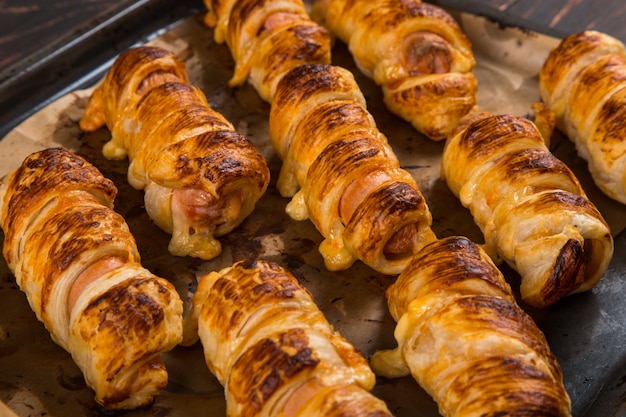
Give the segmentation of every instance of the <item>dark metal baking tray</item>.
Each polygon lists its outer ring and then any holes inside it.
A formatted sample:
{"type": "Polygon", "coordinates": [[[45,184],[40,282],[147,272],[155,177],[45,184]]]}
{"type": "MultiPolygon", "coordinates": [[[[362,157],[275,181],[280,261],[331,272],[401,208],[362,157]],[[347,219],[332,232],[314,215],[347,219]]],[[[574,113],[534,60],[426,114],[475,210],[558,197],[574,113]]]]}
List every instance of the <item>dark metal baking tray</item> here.
{"type": "Polygon", "coordinates": [[[203,3],[199,0],[123,0],[114,8],[106,11],[67,34],[44,46],[37,52],[0,72],[0,138],[4,137],[17,124],[47,104],[70,91],[89,85],[101,76],[112,59],[123,50],[135,44],[144,42],[166,29],[170,25],[196,11],[204,9],[203,3]]]}
{"type": "MultiPolygon", "coordinates": [[[[590,292],[569,297],[546,312],[533,314],[548,340],[563,369],[566,387],[572,399],[573,413],[575,417],[611,417],[626,416],[626,258],[626,231],[615,236],[615,255],[604,279],[590,292]]],[[[83,32],[69,40],[62,40],[42,51],[37,57],[33,57],[0,76],[0,138],[39,109],[71,91],[89,86],[102,75],[117,54],[131,45],[144,42],[160,34],[172,24],[202,9],[202,4],[196,0],[182,0],[175,2],[160,0],[122,1],[119,8],[86,24],[83,32]]],[[[214,416],[223,415],[223,410],[201,410],[203,414],[214,416]]],[[[5,276],[0,282],[0,286],[10,286],[13,278],[5,276]]],[[[392,383],[383,381],[380,390],[394,389],[392,383]]],[[[534,27],[529,29],[554,35],[552,31],[534,27]]],[[[405,410],[404,415],[422,415],[418,409],[412,413],[405,410]]],[[[490,11],[490,19],[497,19],[497,13],[490,11]]],[[[2,337],[0,337],[0,356],[2,353],[2,337]]],[[[64,384],[71,387],[69,378],[64,384]]],[[[1,315],[11,314],[0,310],[1,315]]],[[[3,388],[0,384],[0,400],[3,388]]]]}

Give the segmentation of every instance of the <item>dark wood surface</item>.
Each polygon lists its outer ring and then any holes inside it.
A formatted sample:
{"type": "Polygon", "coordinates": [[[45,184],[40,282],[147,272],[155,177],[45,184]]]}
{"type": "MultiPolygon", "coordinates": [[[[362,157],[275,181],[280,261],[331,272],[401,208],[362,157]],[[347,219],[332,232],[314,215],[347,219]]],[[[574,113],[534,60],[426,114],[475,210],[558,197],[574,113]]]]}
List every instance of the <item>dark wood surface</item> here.
{"type": "Polygon", "coordinates": [[[95,80],[100,70],[118,54],[134,44],[145,42],[159,30],[180,19],[205,8],[201,0],[0,0],[0,139],[4,136],[11,128],[50,101],[72,90],[87,85],[95,80]]]}
{"type": "MultiPolygon", "coordinates": [[[[166,13],[181,3],[194,4],[200,8],[205,8],[201,0],[182,1],[169,0],[6,0],[0,0],[0,79],[12,75],[9,70],[16,71],[49,54],[96,30],[101,25],[107,25],[110,19],[118,18],[122,14],[135,9],[140,13],[145,8],[147,20],[149,10],[158,7],[166,13]]],[[[131,38],[132,27],[125,30],[131,38]]],[[[139,28],[146,23],[141,21],[136,23],[139,28]]],[[[119,37],[120,33],[113,34],[119,37]]]]}
{"type": "Polygon", "coordinates": [[[85,23],[115,7],[120,2],[116,0],[62,0],[6,0],[0,2],[0,72],[28,56],[36,54],[43,46],[80,31],[85,23]]]}
{"type": "Polygon", "coordinates": [[[622,0],[438,0],[441,4],[495,17],[507,23],[522,25],[533,30],[542,31],[560,37],[576,32],[588,29],[593,29],[607,33],[626,42],[626,1],[622,0]]]}

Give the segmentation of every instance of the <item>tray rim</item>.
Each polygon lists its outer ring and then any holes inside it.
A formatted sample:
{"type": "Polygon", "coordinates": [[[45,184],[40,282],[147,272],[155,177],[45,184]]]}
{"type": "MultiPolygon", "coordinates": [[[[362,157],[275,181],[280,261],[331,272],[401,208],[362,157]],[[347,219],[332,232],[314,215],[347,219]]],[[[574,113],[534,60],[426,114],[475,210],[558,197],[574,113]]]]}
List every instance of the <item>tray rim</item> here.
{"type": "MultiPolygon", "coordinates": [[[[115,8],[107,11],[81,26],[76,37],[76,31],[13,65],[0,74],[0,140],[17,125],[47,105],[72,91],[88,87],[102,76],[118,54],[132,45],[144,43],[164,32],[170,27],[204,9],[200,1],[194,0],[182,0],[173,5],[168,0],[124,0],[115,8]],[[133,25],[132,32],[125,29],[130,22],[136,22],[139,15],[143,25],[133,25]],[[55,73],[54,83],[40,75],[44,72],[55,73]],[[20,83],[29,84],[28,89],[16,88],[20,83]],[[27,98],[20,99],[19,94],[30,93],[27,98]],[[113,33],[115,41],[103,34],[113,33]],[[114,32],[121,32],[127,35],[121,37],[114,32]]],[[[616,417],[625,416],[626,412],[622,403],[626,397],[626,383],[613,386],[603,386],[582,415],[587,417],[611,416],[616,417]],[[610,410],[614,410],[616,414],[606,414],[610,410]]],[[[432,2],[459,11],[483,17],[509,27],[517,27],[554,37],[562,37],[564,33],[521,19],[510,19],[503,13],[491,8],[471,11],[458,6],[463,1],[445,0],[436,0],[432,2]]],[[[626,381],[626,362],[622,361],[622,368],[613,368],[609,374],[616,381],[626,381]]],[[[626,230],[614,237],[616,246],[626,247],[626,230]]],[[[541,327],[558,327],[557,319],[543,319],[541,327]]]]}
{"type": "Polygon", "coordinates": [[[173,2],[166,0],[122,0],[116,6],[106,10],[33,53],[16,62],[0,72],[0,140],[21,122],[55,100],[74,90],[81,89],[93,83],[102,76],[114,58],[124,50],[136,44],[145,43],[181,20],[204,9],[203,3],[198,0],[180,0],[173,2]]]}

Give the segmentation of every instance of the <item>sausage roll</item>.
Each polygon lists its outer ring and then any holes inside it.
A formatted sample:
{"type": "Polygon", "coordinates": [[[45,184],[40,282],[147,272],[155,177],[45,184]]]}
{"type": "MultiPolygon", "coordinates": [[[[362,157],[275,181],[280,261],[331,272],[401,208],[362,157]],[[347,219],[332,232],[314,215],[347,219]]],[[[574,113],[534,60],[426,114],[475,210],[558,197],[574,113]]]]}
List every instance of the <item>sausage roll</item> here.
{"type": "Polygon", "coordinates": [[[221,243],[215,238],[233,231],[253,210],[256,203],[264,193],[269,183],[269,171],[266,161],[247,138],[234,130],[233,126],[218,112],[212,109],[200,89],[188,84],[184,63],[172,53],[157,47],[144,46],[130,49],[121,54],[88,101],[80,126],[84,131],[92,131],[106,125],[111,132],[111,139],[103,148],[104,157],[115,159],[129,157],[128,180],[133,187],[144,190],[146,210],[155,224],[172,235],[168,250],[173,255],[211,259],[221,253],[221,243]]]}
{"type": "Polygon", "coordinates": [[[503,260],[521,275],[521,299],[533,307],[544,308],[570,294],[591,289],[602,277],[612,257],[613,241],[609,227],[599,211],[587,198],[577,179],[568,167],[550,153],[535,125],[527,119],[508,115],[495,115],[484,113],[474,113],[461,122],[446,142],[442,157],[442,175],[450,189],[471,212],[485,239],[485,248],[494,260],[503,260]]]}
{"type": "Polygon", "coordinates": [[[595,31],[586,31],[568,36],[555,48],[551,51],[540,71],[539,82],[542,100],[555,114],[558,127],[573,141],[580,156],[587,161],[589,170],[597,186],[608,196],[626,205],[626,110],[626,48],[622,42],[608,35],[595,31]]]}
{"type": "Polygon", "coordinates": [[[270,113],[270,134],[275,151],[284,162],[276,185],[283,196],[293,196],[286,210],[295,219],[310,219],[325,238],[319,248],[330,271],[347,268],[358,259],[381,273],[398,274],[417,250],[436,238],[431,229],[432,217],[425,200],[410,173],[402,169],[386,138],[377,128],[371,115],[366,109],[365,100],[352,74],[347,70],[337,66],[314,64],[297,67],[285,76],[279,83],[270,113]]]}
{"type": "Polygon", "coordinates": [[[327,30],[310,19],[304,4],[301,0],[204,0],[209,11],[204,19],[207,25],[215,28],[214,35],[216,42],[221,43],[226,42],[230,49],[236,64],[235,71],[229,83],[231,87],[241,85],[247,80],[265,101],[271,102],[277,83],[291,69],[305,63],[330,63],[330,35],[327,30]]]}
{"type": "MultiPolygon", "coordinates": [[[[398,160],[367,110],[363,95],[350,72],[329,64],[330,39],[324,38],[322,47],[317,37],[296,36],[290,34],[294,47],[290,49],[251,47],[251,53],[258,53],[268,62],[287,62],[276,74],[276,67],[257,60],[251,71],[267,71],[275,76],[271,94],[266,95],[258,83],[253,82],[260,94],[270,102],[270,133],[274,150],[284,162],[276,185],[282,196],[293,197],[287,208],[288,215],[297,220],[310,219],[325,238],[320,247],[326,266],[331,270],[347,269],[358,259],[380,272],[388,274],[399,273],[416,249],[435,238],[431,228],[432,216],[419,189],[410,174],[400,168],[398,160]],[[323,59],[307,51],[324,51],[323,59]]],[[[255,44],[283,27],[274,24],[285,21],[306,22],[307,27],[321,27],[309,19],[301,0],[241,0],[224,2],[208,2],[210,20],[216,22],[215,36],[218,40],[226,32],[235,61],[248,62],[239,45],[255,44]]]]}
{"type": "Polygon", "coordinates": [[[390,311],[397,323],[395,334],[398,345],[395,349],[379,351],[372,356],[371,363],[375,372],[381,376],[396,377],[411,374],[424,389],[437,402],[441,415],[446,417],[523,415],[571,417],[570,399],[563,385],[562,372],[542,333],[530,316],[519,307],[505,279],[484,251],[465,237],[451,236],[428,245],[417,255],[386,292],[390,311]]]}
{"type": "Polygon", "coordinates": [[[182,301],[173,286],[165,279],[157,277],[141,266],[136,244],[123,218],[111,208],[118,189],[85,159],[60,148],[51,148],[29,155],[20,167],[4,178],[0,191],[1,225],[5,235],[3,253],[8,265],[37,317],[46,327],[54,341],[70,353],[83,374],[87,383],[95,392],[97,402],[109,409],[131,409],[150,404],[159,391],[167,386],[168,375],[159,354],[176,346],[182,339],[182,301]]]}
{"type": "Polygon", "coordinates": [[[192,300],[192,308],[185,320],[185,338],[183,344],[190,345],[199,338],[203,347],[207,366],[225,388],[227,415],[232,417],[241,416],[391,416],[385,404],[370,393],[375,383],[375,377],[364,355],[333,329],[317,306],[308,290],[301,286],[292,274],[271,261],[238,261],[233,266],[202,277],[192,300]]]}
{"type": "Polygon", "coordinates": [[[477,82],[473,72],[475,61],[470,42],[454,19],[441,8],[418,0],[385,0],[381,1],[361,0],[317,0],[312,11],[312,16],[326,26],[341,40],[347,44],[359,69],[382,87],[385,104],[389,110],[412,124],[417,130],[433,140],[442,141],[463,116],[475,108],[477,101],[477,82]]]}

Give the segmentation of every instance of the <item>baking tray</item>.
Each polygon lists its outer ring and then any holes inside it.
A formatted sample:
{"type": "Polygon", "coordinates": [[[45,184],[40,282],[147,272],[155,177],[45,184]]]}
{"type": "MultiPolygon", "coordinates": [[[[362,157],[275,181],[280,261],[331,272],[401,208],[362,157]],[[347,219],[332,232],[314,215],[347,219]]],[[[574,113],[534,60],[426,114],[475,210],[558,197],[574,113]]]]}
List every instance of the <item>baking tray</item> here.
{"type": "MultiPolygon", "coordinates": [[[[322,239],[310,222],[294,222],[283,212],[288,200],[280,197],[274,186],[281,162],[273,153],[266,133],[269,108],[248,84],[233,90],[226,86],[234,65],[227,47],[213,43],[212,32],[201,25],[202,9],[196,2],[183,1],[169,10],[164,1],[143,2],[149,12],[136,8],[118,11],[57,57],[33,64],[1,84],[5,92],[20,83],[34,83],[32,87],[21,86],[10,100],[3,96],[0,109],[6,109],[18,97],[21,110],[1,115],[2,132],[8,133],[0,143],[0,175],[18,165],[26,154],[46,146],[64,146],[83,155],[115,182],[120,191],[114,208],[124,215],[137,240],[145,267],[173,282],[184,300],[188,300],[197,276],[228,266],[235,260],[252,257],[274,260],[289,269],[311,292],[331,323],[369,357],[375,350],[395,347],[393,332],[395,325],[387,310],[383,291],[394,280],[358,263],[346,271],[328,272],[316,248],[322,239]],[[225,249],[223,255],[209,262],[168,256],[166,249],[169,237],[151,224],[142,206],[143,193],[126,184],[126,162],[104,160],[99,149],[110,138],[106,129],[84,135],[76,127],[91,86],[104,73],[115,54],[129,46],[147,42],[170,48],[185,60],[193,83],[204,88],[211,104],[257,145],[269,163],[273,181],[252,215],[234,232],[222,239],[225,249]],[[60,73],[43,93],[36,73],[60,73]],[[79,62],[90,63],[75,73],[54,72],[79,62]],[[111,36],[122,37],[111,50],[108,40],[111,36]],[[116,27],[138,29],[121,36],[116,27]]],[[[615,255],[606,275],[592,291],[568,297],[546,311],[528,310],[545,334],[562,368],[575,417],[625,416],[626,412],[626,270],[625,207],[607,198],[596,188],[569,140],[556,134],[550,148],[573,168],[588,194],[611,225],[615,240],[615,255]]],[[[37,321],[4,261],[0,261],[0,399],[20,416],[108,415],[93,402],[93,392],[86,387],[80,372],[67,353],[52,342],[45,328],[37,321]]],[[[538,99],[536,70],[558,38],[502,24],[492,17],[486,18],[451,10],[471,38],[478,61],[479,103],[483,109],[521,115],[530,114],[530,105],[538,99]]],[[[344,45],[338,42],[333,51],[333,63],[352,69],[366,96],[369,109],[399,157],[403,167],[414,175],[434,215],[433,229],[439,237],[461,233],[480,243],[482,238],[471,217],[438,177],[438,162],[443,144],[429,141],[385,110],[379,89],[358,72],[344,45]]],[[[222,388],[204,364],[200,345],[187,348],[179,347],[163,356],[170,372],[170,383],[152,407],[124,414],[131,417],[205,415],[215,417],[226,415],[222,388]]],[[[397,417],[437,417],[436,403],[409,377],[391,380],[379,378],[373,393],[384,399],[397,417]]],[[[504,267],[503,271],[515,288],[516,274],[504,267]]]]}
{"type": "Polygon", "coordinates": [[[117,5],[74,28],[68,28],[68,32],[51,42],[43,45],[37,52],[0,71],[0,138],[4,137],[17,124],[52,101],[77,88],[81,88],[94,82],[114,57],[126,48],[138,43],[144,43],[166,30],[172,24],[204,7],[201,0],[120,0],[117,5]]]}

